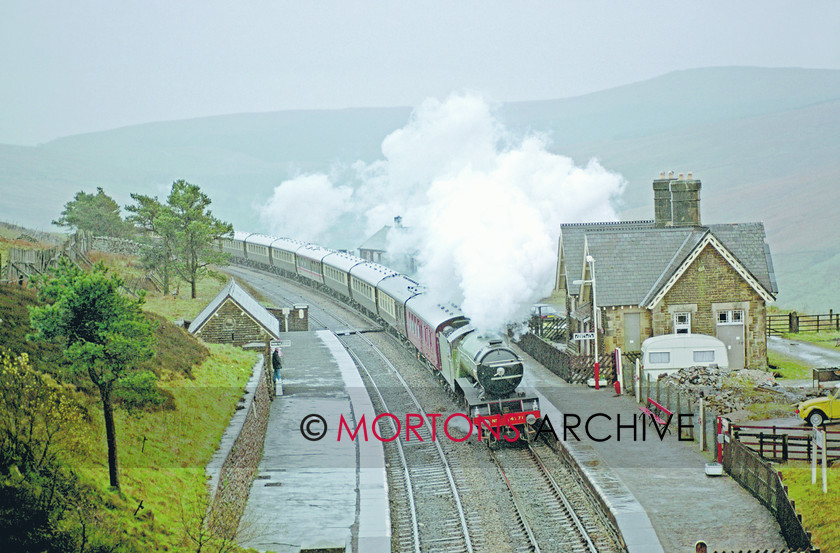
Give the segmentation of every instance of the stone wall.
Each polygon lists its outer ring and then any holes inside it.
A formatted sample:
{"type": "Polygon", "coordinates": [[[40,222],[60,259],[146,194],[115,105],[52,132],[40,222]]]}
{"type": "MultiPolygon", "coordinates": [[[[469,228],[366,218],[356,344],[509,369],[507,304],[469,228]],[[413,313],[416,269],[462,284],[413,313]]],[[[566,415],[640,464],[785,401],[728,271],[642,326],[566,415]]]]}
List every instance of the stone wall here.
{"type": "Polygon", "coordinates": [[[268,312],[278,319],[280,326],[280,332],[299,331],[309,331],[308,320],[308,305],[296,305],[292,308],[266,308],[268,312]]]}
{"type": "Polygon", "coordinates": [[[621,348],[625,352],[625,338],[624,315],[630,313],[638,313],[640,321],[640,338],[636,349],[626,351],[640,351],[642,342],[653,335],[650,315],[650,311],[637,307],[629,306],[631,307],[612,307],[602,310],[604,330],[604,346],[601,351],[612,351],[617,348],[621,348]]]}
{"type": "Polygon", "coordinates": [[[766,368],[766,304],[758,294],[710,244],[704,250],[652,311],[652,327],[653,335],[669,334],[674,332],[674,313],[681,311],[691,312],[691,332],[716,336],[717,312],[723,309],[744,309],[745,361],[747,367],[757,369],[766,368]]]}
{"type": "Polygon", "coordinates": [[[239,346],[249,343],[258,342],[263,342],[270,337],[267,331],[252,318],[231,298],[227,298],[223,303],[195,335],[207,343],[224,343],[239,346]]]}
{"type": "Polygon", "coordinates": [[[101,236],[94,236],[89,246],[91,250],[114,254],[137,256],[141,255],[147,246],[143,244],[131,240],[101,236]]]}
{"type": "MultiPolygon", "coordinates": [[[[252,483],[256,475],[263,449],[264,439],[268,422],[273,391],[273,379],[269,372],[266,361],[262,361],[259,377],[250,402],[246,402],[248,411],[237,436],[219,471],[218,483],[211,501],[210,509],[209,524],[212,529],[224,536],[232,536],[236,533],[247,502],[252,483]]],[[[263,356],[262,360],[268,360],[269,356],[263,356]]]]}

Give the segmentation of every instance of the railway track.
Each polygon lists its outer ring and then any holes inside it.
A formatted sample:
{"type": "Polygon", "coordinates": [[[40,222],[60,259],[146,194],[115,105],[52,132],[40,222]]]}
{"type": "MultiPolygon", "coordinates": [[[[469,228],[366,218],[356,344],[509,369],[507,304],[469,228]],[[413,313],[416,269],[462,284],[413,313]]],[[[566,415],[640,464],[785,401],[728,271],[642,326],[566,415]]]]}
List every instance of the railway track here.
{"type": "MultiPolygon", "coordinates": [[[[334,310],[313,305],[312,293],[331,304],[340,305],[335,298],[313,289],[300,287],[307,292],[304,297],[286,289],[280,293],[275,276],[247,269],[231,271],[253,283],[270,287],[275,298],[290,303],[310,302],[310,325],[334,331],[350,353],[359,368],[377,412],[394,414],[404,425],[406,413],[421,413],[426,424],[417,429],[422,441],[416,440],[414,434],[407,440],[404,426],[400,438],[383,444],[391,494],[391,514],[394,539],[392,550],[402,552],[467,552],[496,551],[497,543],[486,544],[483,537],[487,529],[475,509],[468,510],[462,505],[461,494],[471,494],[464,472],[469,469],[452,460],[459,455],[447,455],[454,445],[446,440],[431,440],[431,429],[422,406],[401,374],[382,351],[359,329],[374,326],[365,316],[342,306],[348,317],[361,322],[352,323],[336,315],[334,310]]],[[[558,551],[616,553],[623,551],[616,536],[573,475],[545,444],[533,444],[529,447],[512,447],[489,453],[508,495],[500,500],[501,522],[510,541],[504,550],[517,553],[558,551]]],[[[390,417],[383,417],[379,423],[378,434],[386,439],[395,435],[396,425],[390,417]]],[[[283,280],[294,287],[301,285],[283,280]]]]}
{"type": "MultiPolygon", "coordinates": [[[[403,494],[391,493],[392,521],[396,526],[397,550],[403,552],[474,553],[475,549],[469,528],[480,527],[480,520],[466,515],[450,463],[439,441],[432,439],[432,429],[425,411],[407,383],[384,353],[362,333],[351,333],[359,328],[332,313],[312,314],[310,309],[310,322],[336,332],[359,368],[377,412],[392,414],[403,423],[408,413],[421,415],[425,423],[416,430],[420,440],[412,433],[409,441],[402,437],[383,443],[391,490],[403,490],[403,494]]],[[[378,434],[387,440],[397,434],[397,425],[391,417],[383,417],[379,423],[378,434]]],[[[298,299],[276,291],[272,295],[292,303],[299,303],[298,299]]]]}
{"type": "MultiPolygon", "coordinates": [[[[392,485],[406,490],[404,498],[397,497],[396,522],[400,528],[412,528],[410,533],[402,532],[399,537],[399,550],[418,553],[428,551],[473,553],[474,549],[467,519],[449,461],[438,440],[432,440],[432,429],[424,410],[401,375],[382,352],[364,336],[358,334],[341,338],[366,377],[366,383],[375,394],[374,403],[378,412],[394,414],[398,420],[405,421],[408,413],[420,414],[425,422],[417,431],[421,439],[405,434],[389,443],[396,447],[386,447],[386,463],[393,467],[398,458],[400,470],[393,472],[392,485]],[[374,362],[362,362],[358,350],[370,349],[379,359],[374,362]]],[[[392,418],[380,420],[380,434],[387,439],[395,435],[397,427],[392,418]]]]}
{"type": "Polygon", "coordinates": [[[622,551],[611,532],[592,508],[589,499],[579,492],[572,476],[554,466],[549,467],[546,460],[557,457],[544,443],[536,442],[524,447],[503,448],[492,452],[493,459],[513,501],[522,533],[527,537],[528,551],[539,553],[561,552],[566,553],[598,553],[622,551]],[[570,490],[576,493],[567,494],[570,490]]]}

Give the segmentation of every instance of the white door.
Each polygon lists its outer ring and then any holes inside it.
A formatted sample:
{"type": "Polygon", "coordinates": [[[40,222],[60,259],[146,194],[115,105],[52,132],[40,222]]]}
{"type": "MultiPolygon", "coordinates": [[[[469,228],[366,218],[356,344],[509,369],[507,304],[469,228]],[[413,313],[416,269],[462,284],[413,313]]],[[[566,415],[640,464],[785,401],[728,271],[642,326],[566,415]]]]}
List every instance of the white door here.
{"type": "Polygon", "coordinates": [[[745,365],[745,345],[744,310],[726,310],[717,312],[716,336],[727,346],[729,366],[732,369],[742,369],[745,365]]]}
{"type": "Polygon", "coordinates": [[[636,352],[640,351],[641,344],[640,335],[640,313],[625,313],[623,317],[624,319],[624,352],[636,352]]]}

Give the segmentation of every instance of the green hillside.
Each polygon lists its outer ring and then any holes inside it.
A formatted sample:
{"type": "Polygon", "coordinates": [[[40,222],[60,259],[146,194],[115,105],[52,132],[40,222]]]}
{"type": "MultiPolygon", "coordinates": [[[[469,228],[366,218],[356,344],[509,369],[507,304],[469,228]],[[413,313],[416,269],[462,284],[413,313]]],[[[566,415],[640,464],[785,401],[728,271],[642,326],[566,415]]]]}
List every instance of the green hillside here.
{"type": "MultiPolygon", "coordinates": [[[[574,98],[500,105],[499,116],[514,132],[539,131],[551,137],[553,150],[583,163],[596,156],[607,169],[621,173],[629,183],[619,208],[624,219],[652,217],[651,181],[661,170],[692,171],[703,183],[701,213],[704,222],[764,221],[778,274],[781,305],[816,310],[840,307],[840,292],[830,279],[840,268],[835,239],[839,224],[830,211],[840,203],[838,146],[840,135],[840,70],[782,69],[728,67],[679,71],[646,81],[574,98]]],[[[264,231],[253,212],[282,180],[303,172],[329,171],[339,164],[380,159],[382,138],[408,121],[409,108],[370,108],[345,110],[301,111],[238,115],[149,124],[64,138],[35,148],[0,146],[0,186],[5,200],[0,204],[0,219],[44,229],[76,191],[101,186],[121,204],[129,203],[129,192],[163,194],[174,179],[183,178],[196,183],[214,198],[214,214],[245,230],[264,231]]]]}
{"type": "MultiPolygon", "coordinates": [[[[157,322],[155,355],[147,367],[159,376],[156,386],[166,401],[158,408],[146,406],[129,411],[123,398],[115,412],[122,487],[120,492],[108,488],[108,464],[101,406],[92,386],[67,374],[59,344],[28,341],[26,335],[32,333],[27,307],[38,304],[35,290],[13,285],[0,285],[0,404],[3,408],[0,422],[0,551],[162,551],[185,552],[200,549],[187,533],[202,528],[207,502],[207,479],[204,468],[217,447],[253,368],[256,354],[229,346],[202,343],[158,314],[146,311],[147,316],[157,322]],[[34,444],[51,455],[36,466],[16,451],[18,443],[34,444]],[[33,401],[44,382],[64,392],[62,402],[33,401]],[[13,369],[16,364],[4,355],[28,354],[30,370],[18,375],[13,369]],[[56,405],[65,406],[60,417],[43,415],[57,411],[56,405]],[[68,417],[70,401],[79,409],[68,417]],[[79,394],[67,385],[72,383],[79,384],[79,394]],[[35,381],[39,386],[14,386],[35,381]],[[45,372],[56,378],[42,377],[45,372]],[[24,428],[27,432],[9,431],[24,428]]],[[[188,310],[218,293],[223,283],[207,278],[199,300],[152,297],[156,306],[165,303],[188,310]]],[[[207,534],[204,550],[240,551],[232,543],[207,534]]]]}

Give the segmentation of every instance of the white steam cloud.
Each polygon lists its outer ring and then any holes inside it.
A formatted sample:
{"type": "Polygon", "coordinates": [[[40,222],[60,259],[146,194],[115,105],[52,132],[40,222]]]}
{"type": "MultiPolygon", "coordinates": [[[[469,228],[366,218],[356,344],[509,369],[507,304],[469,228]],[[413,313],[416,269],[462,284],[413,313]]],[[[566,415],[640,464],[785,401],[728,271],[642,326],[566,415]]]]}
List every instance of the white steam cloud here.
{"type": "Polygon", "coordinates": [[[336,226],[354,220],[365,227],[363,236],[371,234],[400,214],[409,233],[389,233],[390,254],[395,258],[408,252],[417,253],[418,278],[438,300],[458,303],[480,331],[495,331],[528,315],[529,306],[552,292],[557,262],[557,241],[560,223],[616,220],[611,204],[623,191],[624,180],[592,160],[584,167],[577,167],[570,158],[549,152],[546,139],[535,135],[516,140],[500,124],[485,101],[476,95],[458,94],[444,101],[428,100],[416,109],[407,125],[386,137],[382,145],[384,160],[369,164],[358,162],[352,167],[354,186],[337,184],[327,175],[302,176],[282,183],[259,213],[275,234],[320,242],[349,232],[336,226]]]}
{"type": "Polygon", "coordinates": [[[321,174],[301,176],[285,181],[275,189],[271,197],[265,205],[260,208],[260,217],[263,222],[268,224],[272,232],[281,236],[305,240],[317,241],[324,238],[339,218],[352,208],[351,201],[353,190],[350,186],[335,186],[327,175],[321,174]]]}

